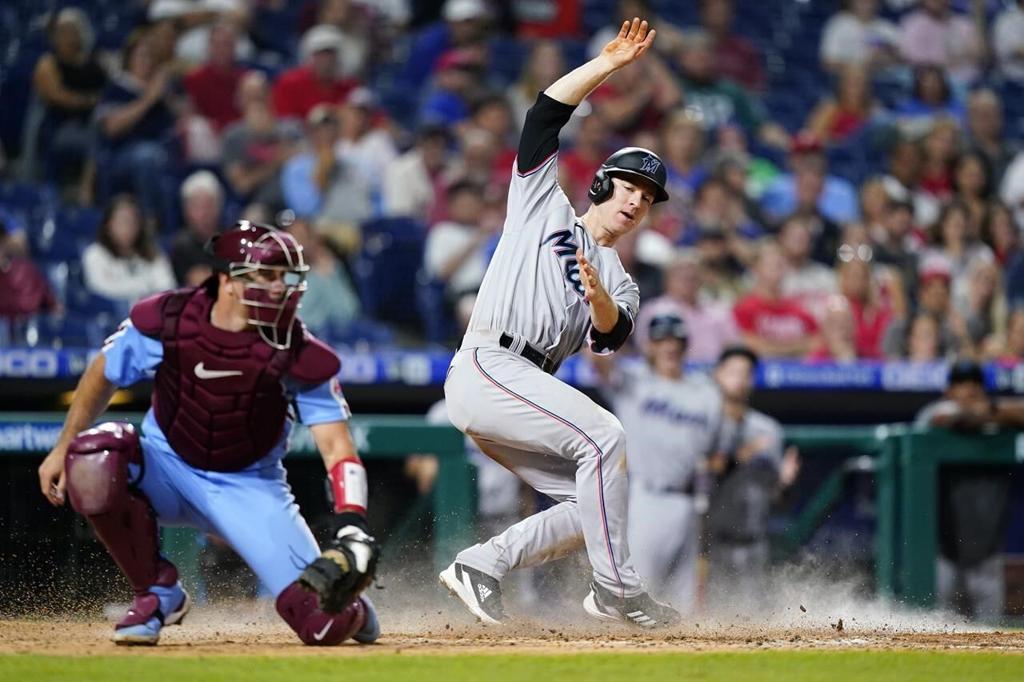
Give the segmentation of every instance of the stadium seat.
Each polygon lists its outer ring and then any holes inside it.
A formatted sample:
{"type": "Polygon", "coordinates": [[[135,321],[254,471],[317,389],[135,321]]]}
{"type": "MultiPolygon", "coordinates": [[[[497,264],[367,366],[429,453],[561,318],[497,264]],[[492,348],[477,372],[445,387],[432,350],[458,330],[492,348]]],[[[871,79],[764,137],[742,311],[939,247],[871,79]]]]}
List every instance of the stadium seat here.
{"type": "Polygon", "coordinates": [[[417,275],[416,298],[417,307],[424,324],[424,330],[428,341],[436,343],[443,343],[451,338],[456,332],[456,323],[445,297],[445,283],[433,279],[421,269],[417,275]]]}
{"type": "Polygon", "coordinates": [[[403,324],[419,325],[419,315],[408,293],[415,290],[417,273],[422,263],[425,227],[413,219],[395,218],[371,221],[363,225],[363,243],[354,265],[354,275],[364,312],[372,318],[403,324]]]}

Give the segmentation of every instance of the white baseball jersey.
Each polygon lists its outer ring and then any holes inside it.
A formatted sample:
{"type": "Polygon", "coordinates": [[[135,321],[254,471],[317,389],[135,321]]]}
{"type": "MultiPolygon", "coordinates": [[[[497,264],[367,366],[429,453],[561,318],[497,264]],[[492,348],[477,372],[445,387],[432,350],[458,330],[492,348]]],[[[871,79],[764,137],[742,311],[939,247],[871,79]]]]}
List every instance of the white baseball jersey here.
{"type": "Polygon", "coordinates": [[[722,418],[722,398],[716,384],[705,376],[688,376],[677,382],[658,375],[645,363],[624,363],[615,368],[610,389],[605,391],[615,413],[625,427],[627,442],[627,464],[630,478],[661,490],[682,490],[692,485],[700,463],[717,444],[722,418]]]}
{"type": "Polygon", "coordinates": [[[536,168],[520,173],[517,167],[511,181],[506,219],[502,235],[482,283],[463,347],[470,348],[482,345],[473,332],[504,332],[520,336],[558,364],[581,348],[591,328],[590,307],[585,300],[575,251],[580,248],[598,271],[601,282],[617,304],[634,320],[639,307],[639,289],[624,269],[614,248],[598,246],[575,214],[573,207],[557,181],[556,151],[542,161],[536,168]]]}

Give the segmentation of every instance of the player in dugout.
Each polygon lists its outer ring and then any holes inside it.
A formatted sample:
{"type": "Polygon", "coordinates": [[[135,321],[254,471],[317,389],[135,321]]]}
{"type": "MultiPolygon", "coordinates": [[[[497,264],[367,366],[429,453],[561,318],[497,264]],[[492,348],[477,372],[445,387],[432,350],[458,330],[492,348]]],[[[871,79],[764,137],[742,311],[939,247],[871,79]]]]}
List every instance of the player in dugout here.
{"type": "Polygon", "coordinates": [[[135,597],[127,613],[115,626],[113,641],[125,645],[156,645],[164,626],[180,623],[190,608],[190,598],[179,582],[176,566],[160,553],[158,525],[193,527],[226,540],[276,598],[276,610],[306,645],[334,645],[350,638],[362,643],[375,642],[381,629],[372,603],[362,592],[373,579],[379,551],[366,529],[367,478],[346,423],[350,414],[337,377],[341,362],[333,350],[307,332],[296,315],[308,269],[299,244],[286,232],[244,221],[207,244],[218,268],[202,285],[159,294],[139,301],[82,375],[57,444],[38,469],[42,494],[57,507],[69,497],[72,507],[86,518],[131,585],[135,597]],[[296,419],[308,426],[327,469],[338,531],[323,554],[295,504],[282,463],[291,429],[296,419]],[[152,405],[144,417],[141,434],[129,423],[109,421],[90,428],[106,409],[116,389],[153,377],[152,405]]]}

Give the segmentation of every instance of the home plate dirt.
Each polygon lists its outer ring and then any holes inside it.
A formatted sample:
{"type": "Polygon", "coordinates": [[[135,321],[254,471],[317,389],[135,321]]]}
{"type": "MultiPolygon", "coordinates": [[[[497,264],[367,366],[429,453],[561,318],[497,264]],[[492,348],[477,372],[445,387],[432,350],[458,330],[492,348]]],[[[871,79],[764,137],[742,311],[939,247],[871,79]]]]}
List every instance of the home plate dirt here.
{"type": "Polygon", "coordinates": [[[798,649],[898,649],[1002,651],[1024,653],[1024,631],[902,630],[885,626],[865,628],[834,622],[824,627],[784,628],[773,626],[691,624],[675,629],[650,633],[603,626],[568,626],[546,627],[524,622],[497,630],[476,625],[446,623],[441,616],[432,624],[401,623],[392,633],[386,630],[376,646],[347,645],[326,649],[302,646],[285,626],[256,611],[246,619],[238,613],[228,615],[215,611],[193,613],[183,625],[166,628],[157,647],[116,647],[110,641],[110,622],[84,619],[0,619],[0,654],[23,653],[78,656],[115,654],[158,656],[250,655],[288,656],[293,655],[370,655],[410,653],[509,653],[518,651],[564,653],[595,651],[692,651],[798,649]]]}

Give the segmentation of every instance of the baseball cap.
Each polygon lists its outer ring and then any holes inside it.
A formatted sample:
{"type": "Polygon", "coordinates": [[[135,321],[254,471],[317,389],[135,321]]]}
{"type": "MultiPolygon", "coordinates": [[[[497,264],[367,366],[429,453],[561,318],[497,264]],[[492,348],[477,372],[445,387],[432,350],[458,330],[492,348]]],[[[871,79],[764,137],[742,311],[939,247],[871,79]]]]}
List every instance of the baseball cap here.
{"type": "Polygon", "coordinates": [[[670,314],[662,314],[652,318],[648,327],[648,337],[650,341],[658,341],[671,338],[686,340],[689,338],[688,328],[684,319],[676,315],[670,314]]]}
{"type": "Polygon", "coordinates": [[[793,137],[790,146],[790,154],[802,154],[819,153],[823,151],[823,147],[822,142],[818,135],[808,130],[802,130],[793,137]]]}
{"type": "Polygon", "coordinates": [[[364,86],[359,86],[352,90],[346,99],[347,105],[369,109],[374,109],[377,105],[377,98],[374,92],[370,89],[364,86]]]}
{"type": "Polygon", "coordinates": [[[948,374],[948,385],[952,385],[964,383],[975,383],[985,385],[983,370],[979,364],[971,360],[964,359],[956,361],[950,366],[948,374]]]}
{"type": "Polygon", "coordinates": [[[918,278],[921,286],[936,280],[943,280],[948,284],[952,278],[952,271],[950,263],[943,257],[938,257],[926,258],[920,265],[918,278]]]}
{"type": "Polygon", "coordinates": [[[304,61],[315,53],[324,50],[340,51],[344,42],[344,35],[337,27],[322,24],[311,27],[303,36],[300,45],[300,52],[304,61]]]}
{"type": "Polygon", "coordinates": [[[449,0],[445,3],[442,15],[445,21],[451,22],[455,22],[480,18],[488,17],[488,11],[487,7],[482,0],[449,0]]]}

